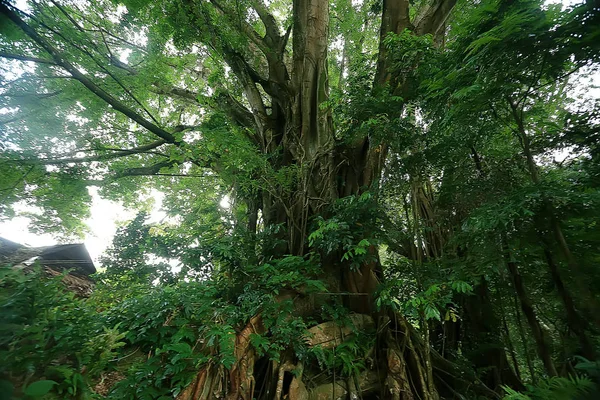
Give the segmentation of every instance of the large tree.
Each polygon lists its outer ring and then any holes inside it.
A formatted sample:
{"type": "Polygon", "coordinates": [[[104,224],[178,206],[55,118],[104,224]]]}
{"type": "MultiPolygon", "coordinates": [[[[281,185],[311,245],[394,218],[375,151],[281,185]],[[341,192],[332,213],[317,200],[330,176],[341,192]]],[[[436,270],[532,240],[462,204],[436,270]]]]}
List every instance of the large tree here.
{"type": "MultiPolygon", "coordinates": [[[[130,3],[128,11],[100,1],[85,6],[62,2],[32,3],[23,11],[8,3],[0,5],[7,33],[17,37],[1,55],[5,58],[36,63],[35,73],[26,71],[9,84],[8,97],[26,94],[39,104],[31,105],[35,112],[51,98],[69,96],[73,103],[60,103],[66,122],[58,122],[61,135],[43,133],[45,120],[33,129],[21,125],[27,108],[21,105],[13,118],[3,122],[5,136],[34,134],[54,143],[54,149],[32,148],[37,159],[22,161],[27,175],[40,164],[64,166],[133,157],[142,162],[140,166],[118,169],[104,180],[142,175],[154,175],[191,165],[229,176],[234,185],[236,200],[246,204],[248,230],[256,232],[260,212],[263,231],[280,224],[283,228],[278,246],[268,250],[269,256],[306,255],[310,222],[317,216],[323,216],[336,200],[376,188],[387,152],[387,142],[367,133],[350,138],[335,132],[330,102],[329,51],[331,47],[331,3],[324,0],[265,3],[258,1],[238,2],[218,1],[130,3]],[[229,146],[244,147],[258,165],[239,167],[259,184],[248,183],[231,171],[231,163],[222,152],[241,152],[223,145],[223,138],[215,141],[222,147],[211,152],[210,128],[222,135],[238,136],[229,146]],[[96,112],[89,120],[76,110],[96,112]],[[118,58],[127,51],[130,59],[127,63],[118,58]],[[55,80],[76,81],[76,85],[64,84],[55,80]],[[76,156],[64,157],[63,148],[76,156]],[[80,132],[84,129],[94,129],[87,134],[80,132]]],[[[353,6],[339,1],[338,19],[354,18],[356,25],[344,29],[364,31],[364,40],[379,40],[372,91],[399,95],[408,81],[391,73],[386,37],[409,30],[413,35],[432,35],[441,43],[454,0],[421,1],[415,11],[406,0],[353,6]],[[380,15],[379,37],[372,37],[369,24],[376,14],[380,15]]],[[[371,297],[377,285],[378,266],[375,247],[368,248],[373,258],[357,268],[342,260],[339,250],[326,255],[321,263],[331,293],[343,293],[353,301],[346,301],[352,310],[372,315],[371,297]]],[[[415,344],[403,351],[413,361],[405,360],[399,343],[389,345],[387,390],[393,398],[404,398],[409,393],[427,398],[437,396],[430,375],[423,372],[430,364],[415,344]]],[[[231,372],[231,398],[251,398],[253,360],[242,362],[249,348],[244,330],[238,338],[240,365],[231,372]]],[[[353,63],[351,55],[362,55],[362,48],[343,53],[341,63],[353,63]]],[[[67,173],[84,175],[90,183],[99,183],[84,171],[71,171],[67,173]]],[[[402,101],[389,113],[394,117],[402,114],[402,101]]],[[[394,328],[409,333],[403,321],[394,328]]],[[[342,80],[347,71],[341,70],[337,79],[342,80]]]]}
{"type": "MultiPolygon", "coordinates": [[[[50,0],[18,6],[1,1],[3,82],[0,134],[3,140],[4,203],[32,198],[45,212],[37,217],[39,227],[62,226],[76,232],[79,218],[85,213],[86,185],[102,186],[102,194],[131,201],[145,185],[159,188],[185,221],[201,218],[196,198],[215,198],[227,191],[234,200],[232,221],[244,259],[248,265],[303,265],[304,261],[318,264],[317,277],[326,285],[316,294],[301,286],[277,289],[277,303],[292,300],[294,314],[312,319],[320,308],[339,302],[355,314],[351,319],[357,331],[377,326],[371,364],[358,378],[308,384],[303,378],[317,375],[288,347],[267,362],[252,339],[271,328],[259,310],[235,334],[234,362],[226,373],[216,363],[205,363],[179,399],[210,399],[218,392],[228,398],[304,398],[341,392],[356,396],[376,393],[387,399],[432,399],[471,388],[483,395],[494,396],[492,389],[430,349],[429,324],[422,308],[417,319],[424,337],[394,307],[374,306],[374,295],[383,280],[377,245],[383,223],[374,207],[385,164],[401,157],[403,165],[389,181],[405,180],[410,204],[402,204],[409,233],[395,249],[413,263],[437,262],[450,241],[451,232],[486,196],[461,201],[462,211],[448,206],[448,225],[437,222],[434,194],[430,180],[442,175],[441,194],[462,161],[474,159],[476,181],[503,184],[504,177],[485,171],[477,147],[478,134],[464,134],[468,145],[456,144],[456,154],[437,154],[442,161],[454,157],[461,161],[420,163],[418,159],[431,139],[449,145],[444,136],[448,125],[496,135],[495,117],[502,121],[513,114],[533,183],[540,183],[522,119],[527,100],[515,104],[512,95],[528,96],[535,90],[560,81],[571,56],[587,60],[594,43],[585,41],[576,49],[560,45],[577,19],[563,24],[563,30],[553,34],[554,18],[530,28],[539,51],[512,69],[506,68],[505,47],[492,45],[515,37],[514,24],[531,21],[520,17],[533,9],[545,16],[536,2],[491,1],[479,23],[465,16],[473,9],[466,2],[456,24],[464,23],[467,33],[454,31],[450,22],[456,0],[358,2],[315,0],[273,1],[129,1],[120,6],[106,1],[75,2],[50,0]],[[558,50],[549,73],[542,52],[558,50]],[[447,39],[453,40],[455,50],[444,56],[447,39]],[[464,90],[471,90],[475,105],[464,100],[464,90]],[[419,134],[422,130],[433,132],[429,138],[419,134]]],[[[549,374],[556,374],[548,347],[508,249],[513,228],[489,234],[502,245],[494,250],[507,265],[549,374]]],[[[485,275],[475,298],[465,300],[476,334],[491,334],[500,323],[491,310],[485,275]]],[[[478,368],[498,368],[500,377],[491,379],[495,390],[502,384],[522,387],[508,365],[505,352],[496,348],[473,361],[478,368]]],[[[186,248],[202,260],[210,259],[218,250],[202,253],[194,250],[206,237],[198,231],[181,232],[177,247],[186,248]]],[[[570,326],[588,348],[586,331],[563,285],[561,294],[570,312],[570,326]]],[[[247,273],[231,262],[221,275],[238,285],[247,273]]],[[[547,200],[538,227],[548,223],[561,230],[547,200]]],[[[451,245],[459,255],[478,246],[451,245]]],[[[346,332],[319,320],[321,329],[346,332]]],[[[523,46],[507,57],[518,58],[523,46]]],[[[328,336],[337,342],[337,332],[328,336]]]]}

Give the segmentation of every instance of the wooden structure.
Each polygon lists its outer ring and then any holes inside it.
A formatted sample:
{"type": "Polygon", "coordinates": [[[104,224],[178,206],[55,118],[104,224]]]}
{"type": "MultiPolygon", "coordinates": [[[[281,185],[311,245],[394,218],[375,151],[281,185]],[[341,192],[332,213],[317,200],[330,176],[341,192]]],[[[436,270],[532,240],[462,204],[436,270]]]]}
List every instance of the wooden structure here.
{"type": "Polygon", "coordinates": [[[94,284],[90,276],[96,272],[94,264],[84,244],[73,244],[33,247],[23,245],[0,237],[0,267],[6,267],[17,268],[26,270],[32,268],[36,263],[40,265],[48,276],[56,276],[68,271],[62,280],[67,288],[82,297],[88,297],[92,292],[94,284]]]}

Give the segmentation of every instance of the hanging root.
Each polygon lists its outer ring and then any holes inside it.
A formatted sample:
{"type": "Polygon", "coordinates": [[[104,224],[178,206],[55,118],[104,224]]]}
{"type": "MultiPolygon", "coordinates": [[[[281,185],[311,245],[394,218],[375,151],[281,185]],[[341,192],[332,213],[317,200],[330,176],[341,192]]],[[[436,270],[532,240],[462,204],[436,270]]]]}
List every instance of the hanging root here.
{"type": "MultiPolygon", "coordinates": [[[[250,342],[250,334],[264,334],[264,328],[260,316],[255,316],[235,337],[235,363],[228,372],[223,366],[209,363],[200,370],[190,385],[177,396],[177,400],[210,400],[220,398],[230,400],[249,400],[256,398],[263,400],[304,400],[359,399],[371,395],[392,400],[436,400],[440,398],[436,386],[453,396],[459,393],[473,392],[488,398],[498,398],[497,394],[483,384],[472,371],[466,371],[442,357],[432,349],[428,349],[417,331],[400,315],[391,315],[393,320],[384,316],[379,330],[377,345],[370,353],[375,359],[373,363],[367,363],[368,369],[350,377],[331,376],[329,371],[324,371],[316,364],[305,364],[297,360],[292,351],[283,351],[280,362],[259,359],[250,342]],[[255,388],[258,379],[260,388],[255,388]]],[[[362,314],[352,314],[352,326],[341,326],[331,320],[310,328],[306,339],[308,347],[319,346],[329,349],[334,349],[352,335],[353,330],[371,330],[376,325],[370,316],[362,314]]]]}
{"type": "Polygon", "coordinates": [[[230,380],[230,392],[226,399],[233,400],[243,399],[246,400],[252,400],[255,385],[254,372],[254,366],[256,359],[256,351],[251,347],[250,340],[251,334],[260,334],[264,333],[264,327],[260,316],[256,316],[251,319],[247,325],[240,333],[236,335],[235,352],[236,362],[231,369],[229,374],[230,380]]]}
{"type": "Polygon", "coordinates": [[[413,341],[411,331],[412,329],[403,317],[399,315],[395,315],[395,320],[391,327],[387,329],[384,339],[387,346],[387,373],[386,384],[389,397],[392,400],[411,400],[416,398],[426,400],[437,400],[439,397],[434,385],[429,383],[428,364],[424,352],[424,348],[413,341]]]}
{"type": "Polygon", "coordinates": [[[288,361],[279,366],[277,386],[274,399],[279,400],[285,399],[288,400],[309,400],[309,394],[302,380],[303,368],[302,361],[295,364],[288,361]],[[295,372],[292,377],[290,382],[288,383],[286,378],[286,374],[291,374],[295,372]]]}
{"type": "Polygon", "coordinates": [[[217,366],[209,363],[202,368],[191,383],[177,396],[176,400],[206,400],[218,398],[216,395],[222,391],[223,383],[225,376],[225,372],[221,366],[217,366]]]}
{"type": "Polygon", "coordinates": [[[210,363],[206,364],[198,373],[192,382],[177,396],[176,400],[210,400],[225,397],[225,392],[227,400],[251,400],[253,396],[255,380],[254,379],[254,366],[256,359],[256,351],[251,347],[250,340],[250,335],[254,333],[261,334],[265,331],[260,315],[252,318],[243,330],[236,335],[235,340],[234,354],[236,359],[235,363],[227,374],[223,367],[210,363]],[[226,389],[226,380],[227,376],[229,383],[229,390],[226,389]]]}

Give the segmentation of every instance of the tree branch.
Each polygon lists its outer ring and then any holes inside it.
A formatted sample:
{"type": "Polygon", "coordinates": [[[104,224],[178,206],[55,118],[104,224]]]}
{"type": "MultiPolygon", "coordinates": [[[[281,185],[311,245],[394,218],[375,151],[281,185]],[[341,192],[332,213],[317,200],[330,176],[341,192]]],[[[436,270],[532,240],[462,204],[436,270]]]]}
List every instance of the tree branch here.
{"type": "Polygon", "coordinates": [[[271,49],[265,41],[256,31],[253,27],[244,20],[234,11],[226,7],[217,0],[210,0],[211,4],[234,24],[238,26],[241,30],[252,42],[256,44],[265,55],[266,57],[270,53],[271,49]]]}
{"type": "MultiPolygon", "coordinates": [[[[221,55],[239,81],[244,90],[244,94],[248,101],[255,117],[265,121],[269,118],[267,114],[266,109],[261,92],[257,87],[257,83],[264,84],[265,92],[269,89],[269,81],[265,78],[249,64],[239,52],[229,44],[220,40],[220,30],[214,24],[212,20],[201,7],[189,5],[194,15],[198,20],[194,23],[203,24],[210,33],[210,37],[204,42],[221,55]]],[[[211,3],[214,8],[234,23],[236,15],[231,10],[227,10],[216,0],[212,0],[211,3]]],[[[237,18],[241,24],[248,24],[237,18]]]]}
{"type": "Polygon", "coordinates": [[[0,192],[10,192],[17,188],[18,185],[22,182],[24,182],[28,175],[32,172],[35,167],[36,166],[31,166],[26,173],[23,174],[14,184],[9,187],[1,189],[0,188],[0,192]]]}
{"type": "Polygon", "coordinates": [[[33,93],[29,92],[15,93],[6,93],[2,94],[2,96],[11,97],[34,97],[38,99],[44,99],[56,96],[62,93],[62,90],[57,90],[57,91],[46,93],[33,93]]]}
{"type": "Polygon", "coordinates": [[[187,89],[180,88],[174,87],[167,87],[159,82],[156,82],[151,90],[155,93],[170,96],[181,98],[194,103],[198,104],[198,97],[200,95],[187,89]]]}
{"type": "Polygon", "coordinates": [[[452,10],[456,3],[456,0],[431,0],[424,4],[415,17],[413,22],[417,35],[423,35],[428,34],[437,35],[444,33],[439,31],[444,27],[447,20],[452,10]]]}
{"type": "Polygon", "coordinates": [[[98,86],[77,69],[74,65],[67,61],[63,54],[54,47],[23,20],[21,19],[19,15],[2,3],[0,3],[0,13],[4,14],[28,35],[32,39],[41,47],[51,55],[55,63],[69,72],[73,77],[81,83],[93,93],[115,109],[159,137],[169,143],[180,144],[180,141],[175,136],[144,118],[132,109],[119,101],[103,89],[98,86]]]}
{"type": "Polygon", "coordinates": [[[178,163],[173,160],[166,160],[146,167],[142,167],[128,168],[121,171],[116,174],[114,178],[116,179],[121,178],[127,176],[136,176],[155,175],[159,173],[162,168],[168,168],[178,163]]]}
{"type": "MultiPolygon", "coordinates": [[[[128,95],[136,102],[155,124],[159,123],[152,114],[122,82],[119,78],[115,75],[98,60],[88,49],[77,44],[69,40],[60,34],[61,37],[69,42],[73,46],[89,57],[97,66],[111,77],[125,92],[128,95]]],[[[51,2],[80,32],[85,33],[85,29],[61,6],[53,0],[50,0],[51,2]]],[[[103,57],[106,56],[98,51],[99,45],[90,39],[90,42],[95,50],[103,57]]],[[[108,59],[112,61],[115,59],[107,46],[106,45],[108,52],[108,59]]],[[[120,60],[116,66],[123,65],[120,60]]],[[[126,69],[121,67],[119,68],[126,69]]]]}
{"type": "MultiPolygon", "coordinates": [[[[46,165],[58,165],[72,163],[84,163],[98,161],[104,161],[117,158],[124,157],[131,155],[148,153],[148,151],[156,148],[166,143],[165,141],[161,139],[145,145],[130,149],[120,149],[110,154],[102,154],[93,156],[81,157],[59,158],[43,159],[35,158],[37,159],[14,160],[12,161],[23,163],[38,163],[46,165]]],[[[109,151],[113,149],[105,149],[109,151]]]]}
{"type": "Polygon", "coordinates": [[[18,60],[23,61],[29,61],[37,63],[54,65],[58,65],[52,60],[44,59],[42,58],[34,57],[23,55],[15,54],[4,52],[0,52],[0,57],[5,58],[18,60]]]}
{"type": "Polygon", "coordinates": [[[252,113],[237,100],[228,93],[222,93],[214,97],[216,104],[224,111],[239,125],[252,130],[256,130],[257,126],[252,113]]]}
{"type": "MultiPolygon", "coordinates": [[[[217,106],[219,111],[222,111],[230,117],[235,123],[244,128],[255,131],[257,127],[252,113],[229,93],[224,91],[210,98],[217,106]]],[[[201,95],[186,89],[178,88],[174,87],[170,88],[164,87],[157,83],[154,89],[155,93],[183,99],[192,103],[200,105],[200,99],[201,95]]],[[[250,140],[257,141],[253,135],[250,140]]]]}
{"type": "MultiPolygon", "coordinates": [[[[131,75],[137,75],[137,70],[136,70],[130,66],[120,61],[120,60],[115,57],[111,55],[110,57],[110,61],[112,65],[118,68],[122,69],[126,71],[131,75]]],[[[108,45],[107,48],[108,50],[108,45]]]]}
{"type": "Polygon", "coordinates": [[[252,0],[251,3],[252,6],[259,16],[265,27],[266,31],[266,37],[274,44],[280,39],[280,35],[279,28],[275,19],[261,0],[252,0]]]}
{"type": "Polygon", "coordinates": [[[231,49],[224,49],[223,56],[226,61],[238,78],[244,89],[244,92],[252,108],[252,112],[261,118],[266,119],[268,118],[262,96],[256,85],[257,81],[257,77],[252,73],[250,67],[241,55],[231,49]]]}
{"type": "Polygon", "coordinates": [[[398,34],[407,29],[412,29],[412,25],[409,18],[409,0],[384,0],[379,38],[379,49],[377,67],[375,78],[374,86],[380,87],[388,83],[391,77],[389,70],[389,62],[388,51],[384,43],[384,39],[391,33],[398,34]]]}

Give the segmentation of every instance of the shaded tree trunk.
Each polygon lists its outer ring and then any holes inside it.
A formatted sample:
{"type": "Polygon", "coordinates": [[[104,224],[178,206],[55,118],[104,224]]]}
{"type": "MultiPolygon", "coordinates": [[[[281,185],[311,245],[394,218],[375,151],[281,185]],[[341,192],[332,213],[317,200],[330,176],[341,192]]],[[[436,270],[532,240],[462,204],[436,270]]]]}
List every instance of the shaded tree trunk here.
{"type": "Polygon", "coordinates": [[[483,382],[489,387],[501,392],[501,385],[507,385],[517,390],[521,390],[525,387],[510,366],[505,353],[504,346],[498,338],[501,331],[501,324],[490,301],[487,281],[483,278],[479,285],[475,287],[474,294],[465,299],[465,324],[468,330],[468,335],[474,338],[466,348],[477,349],[476,354],[472,354],[470,358],[476,367],[485,371],[482,378],[483,382]]]}
{"type": "Polygon", "coordinates": [[[553,376],[558,375],[552,359],[550,340],[541,325],[537,317],[520,274],[516,263],[511,259],[508,250],[508,246],[505,241],[504,248],[507,268],[512,280],[516,294],[519,300],[520,306],[530,327],[530,329],[536,343],[538,354],[543,363],[548,375],[553,376]]]}
{"type": "Polygon", "coordinates": [[[523,348],[526,359],[526,361],[531,378],[531,379],[534,384],[538,381],[533,366],[533,364],[529,350],[528,342],[525,333],[522,322],[518,297],[516,293],[514,293],[514,302],[515,318],[521,341],[523,345],[523,348]]]}
{"type": "MultiPolygon", "coordinates": [[[[584,275],[574,257],[564,236],[559,219],[558,219],[550,198],[543,194],[542,199],[542,209],[537,221],[540,237],[553,281],[562,300],[567,314],[567,323],[579,339],[583,350],[589,357],[596,357],[587,337],[582,320],[574,305],[572,296],[564,284],[563,279],[549,249],[549,241],[545,236],[546,226],[549,226],[552,236],[566,260],[569,268],[573,274],[577,287],[585,299],[589,302],[587,306],[593,316],[596,326],[600,326],[600,319],[597,312],[600,308],[597,298],[590,289],[588,283],[584,281],[584,275]]],[[[517,126],[517,134],[521,142],[531,182],[539,186],[542,182],[539,175],[538,167],[535,162],[531,147],[531,140],[526,130],[522,112],[518,111],[516,104],[509,97],[508,102],[515,122],[517,126]]]]}
{"type": "MultiPolygon", "coordinates": [[[[377,187],[387,152],[386,143],[375,143],[367,136],[349,144],[335,141],[331,111],[326,105],[329,95],[327,56],[329,20],[329,0],[294,0],[293,5],[292,58],[286,61],[285,46],[289,32],[282,36],[272,26],[272,17],[260,7],[256,9],[267,30],[263,39],[255,38],[256,45],[268,47],[265,53],[270,76],[260,78],[236,53],[225,48],[225,58],[242,84],[252,114],[260,149],[269,156],[275,170],[294,169],[298,172],[292,188],[268,187],[262,189],[260,201],[249,201],[249,229],[257,229],[255,206],[259,203],[265,227],[281,224],[285,227],[284,245],[273,250],[272,257],[286,254],[305,255],[309,222],[316,216],[326,217],[327,209],[339,198],[355,195],[377,187]],[[272,111],[268,112],[256,84],[268,94],[272,111]]],[[[374,382],[368,375],[361,377],[364,386],[377,391],[386,399],[435,399],[439,397],[435,386],[427,343],[415,339],[413,330],[401,315],[374,312],[372,297],[381,278],[376,246],[369,248],[373,261],[366,262],[354,269],[337,254],[322,257],[323,278],[332,294],[344,293],[345,303],[351,311],[369,316],[381,329],[374,353],[378,355],[374,382]]],[[[269,362],[268,375],[261,378],[270,394],[259,394],[254,386],[258,378],[254,366],[259,361],[247,340],[249,333],[259,333],[260,329],[253,321],[235,337],[237,364],[226,375],[214,366],[206,366],[179,399],[208,399],[212,382],[229,382],[229,389],[221,389],[231,399],[272,398],[307,399],[323,390],[330,399],[333,390],[348,393],[356,392],[356,385],[350,381],[328,383],[326,387],[307,388],[300,374],[292,375],[290,371],[302,369],[307,374],[311,366],[303,365],[292,355],[284,352],[279,363],[269,362]]],[[[439,33],[440,24],[445,21],[455,1],[433,1],[428,3],[417,27],[410,23],[409,2],[385,0],[383,5],[379,53],[373,90],[386,90],[391,79],[388,52],[381,40],[391,33],[400,33],[406,28],[413,29],[416,34],[439,33]]],[[[229,113],[235,121],[248,125],[247,113],[229,113]]]]}
{"type": "Polygon", "coordinates": [[[567,323],[580,342],[582,353],[585,357],[591,360],[595,360],[595,352],[589,340],[585,331],[585,324],[576,310],[574,304],[573,300],[569,292],[565,287],[560,275],[558,267],[554,260],[550,250],[544,248],[544,253],[548,266],[550,270],[553,282],[563,302],[567,316],[567,323]]]}

